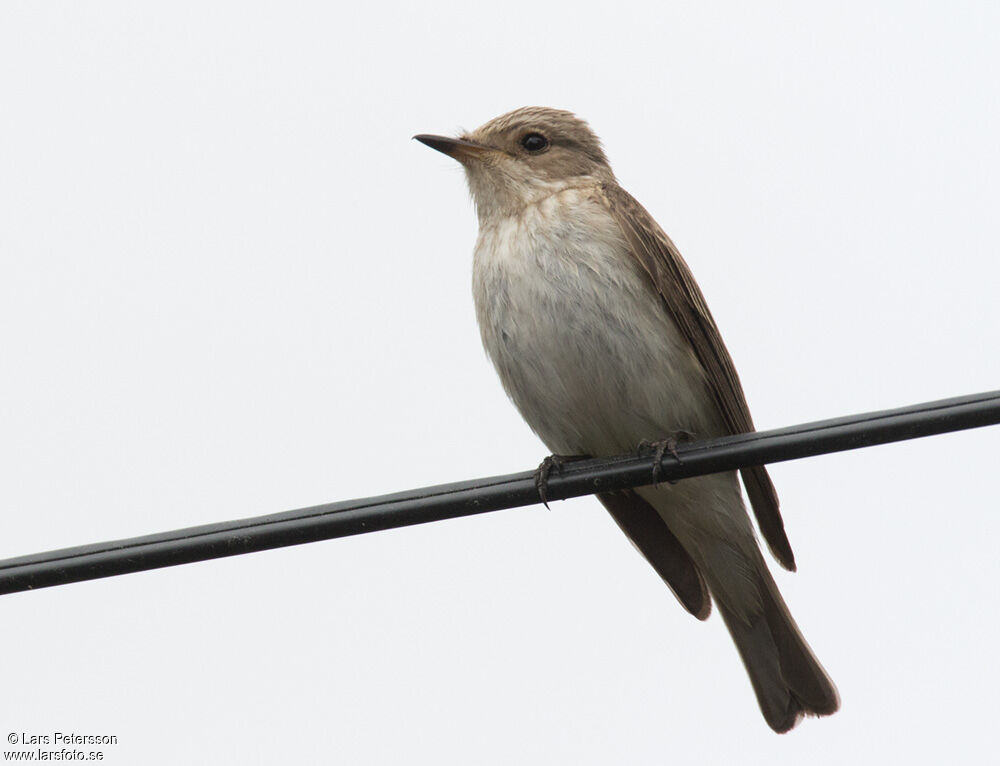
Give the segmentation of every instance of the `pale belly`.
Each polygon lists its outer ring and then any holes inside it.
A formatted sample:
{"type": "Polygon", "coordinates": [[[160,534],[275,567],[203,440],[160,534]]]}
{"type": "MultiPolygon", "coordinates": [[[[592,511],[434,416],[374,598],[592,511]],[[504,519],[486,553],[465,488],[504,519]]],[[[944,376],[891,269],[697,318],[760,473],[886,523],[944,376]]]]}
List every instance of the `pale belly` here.
{"type": "Polygon", "coordinates": [[[642,440],[658,440],[684,429],[703,437],[721,432],[721,424],[700,363],[664,308],[648,277],[625,249],[625,243],[607,213],[579,191],[568,191],[550,198],[518,219],[508,219],[481,230],[475,253],[473,288],[483,342],[506,390],[530,426],[553,452],[560,454],[614,454],[632,450],[642,440]]]}

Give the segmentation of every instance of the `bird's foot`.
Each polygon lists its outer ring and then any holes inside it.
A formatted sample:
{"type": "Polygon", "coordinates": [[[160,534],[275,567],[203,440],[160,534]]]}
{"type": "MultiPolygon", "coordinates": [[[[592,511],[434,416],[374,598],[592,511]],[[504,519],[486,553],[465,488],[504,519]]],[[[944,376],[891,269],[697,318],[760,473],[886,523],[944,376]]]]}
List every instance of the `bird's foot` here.
{"type": "Polygon", "coordinates": [[[547,486],[549,477],[553,470],[560,474],[564,465],[568,463],[587,459],[586,455],[561,455],[553,454],[546,457],[538,467],[535,472],[534,477],[535,485],[541,500],[546,509],[549,509],[547,498],[547,486]]]}
{"type": "MultiPolygon", "coordinates": [[[[693,440],[695,435],[691,432],[684,430],[680,430],[665,438],[657,441],[642,440],[637,447],[637,457],[653,452],[653,461],[652,472],[654,483],[658,485],[661,471],[661,465],[664,455],[669,452],[678,463],[682,462],[676,450],[679,443],[693,440]]],[[[676,480],[668,480],[668,484],[676,484],[676,480]]]]}

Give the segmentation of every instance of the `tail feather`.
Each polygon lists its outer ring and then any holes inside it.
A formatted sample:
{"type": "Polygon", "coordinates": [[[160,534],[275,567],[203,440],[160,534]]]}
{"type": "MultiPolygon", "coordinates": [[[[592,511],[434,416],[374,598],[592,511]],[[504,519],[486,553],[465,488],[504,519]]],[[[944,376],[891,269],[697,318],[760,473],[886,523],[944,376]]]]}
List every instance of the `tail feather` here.
{"type": "Polygon", "coordinates": [[[637,489],[635,493],[654,507],[688,555],[707,586],[742,659],[764,717],[770,727],[780,734],[789,730],[805,715],[830,715],[840,707],[836,688],[806,643],[781,596],[758,546],[740,498],[735,472],[689,479],[669,488],[651,487],[637,489]]]}
{"type": "Polygon", "coordinates": [[[740,616],[717,598],[717,606],[732,637],[746,669],[765,720],[772,729],[780,733],[788,732],[805,715],[830,715],[839,709],[839,696],[835,686],[803,638],[769,573],[764,569],[758,571],[758,584],[763,610],[747,618],[740,616]]]}
{"type": "Polygon", "coordinates": [[[839,709],[840,701],[837,689],[803,637],[770,575],[766,572],[763,578],[765,595],[763,602],[767,624],[777,647],[782,676],[804,713],[820,716],[833,714],[839,709]]]}

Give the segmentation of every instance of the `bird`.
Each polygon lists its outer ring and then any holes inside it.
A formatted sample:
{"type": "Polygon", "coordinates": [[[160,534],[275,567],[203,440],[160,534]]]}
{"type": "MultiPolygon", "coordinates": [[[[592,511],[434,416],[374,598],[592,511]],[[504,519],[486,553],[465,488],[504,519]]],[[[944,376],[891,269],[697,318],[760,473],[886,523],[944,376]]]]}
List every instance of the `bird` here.
{"type": "MultiPolygon", "coordinates": [[[[675,444],[678,433],[710,438],[755,430],[736,369],[701,291],[675,245],[646,210],[618,184],[599,138],[585,121],[568,111],[538,106],[512,110],[457,138],[422,133],[414,138],[462,163],[480,226],[473,254],[473,297],[483,345],[511,401],[554,456],[597,457],[631,452],[641,443],[675,444]]],[[[714,601],[739,653],[766,723],[779,734],[791,730],[805,715],[826,716],[840,708],[837,689],[801,634],[765,562],[743,500],[736,470],[596,496],[686,610],[701,621],[708,618],[714,601]]],[[[796,565],[780,513],[777,494],[764,466],[739,471],[762,536],[779,564],[794,572],[796,565]]]]}

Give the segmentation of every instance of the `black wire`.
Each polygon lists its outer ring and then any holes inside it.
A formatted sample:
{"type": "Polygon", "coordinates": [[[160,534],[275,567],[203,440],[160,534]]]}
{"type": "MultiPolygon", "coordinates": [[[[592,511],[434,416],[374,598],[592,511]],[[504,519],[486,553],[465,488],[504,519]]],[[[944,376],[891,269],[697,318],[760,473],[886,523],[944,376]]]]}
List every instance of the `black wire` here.
{"type": "MultiPolygon", "coordinates": [[[[41,553],[0,561],[0,594],[40,588],[412,525],[532,504],[540,502],[532,471],[419,489],[388,495],[326,504],[286,512],[41,553]]],[[[1000,423],[1000,390],[879,412],[861,414],[774,430],[677,445],[678,458],[664,454],[659,475],[660,482],[745,467],[789,460],[1000,423]]],[[[549,501],[653,483],[651,457],[620,456],[569,463],[552,472],[546,485],[549,501]]]]}

